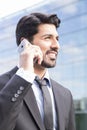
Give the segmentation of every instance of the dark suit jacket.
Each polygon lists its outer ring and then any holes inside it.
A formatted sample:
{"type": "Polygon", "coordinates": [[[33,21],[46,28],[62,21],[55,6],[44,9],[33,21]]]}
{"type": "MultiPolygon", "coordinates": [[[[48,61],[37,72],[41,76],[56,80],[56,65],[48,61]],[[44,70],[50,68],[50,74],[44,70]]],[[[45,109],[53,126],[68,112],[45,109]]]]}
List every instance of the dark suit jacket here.
{"type": "MultiPolygon", "coordinates": [[[[31,86],[32,84],[26,81],[20,77],[15,74],[18,68],[16,66],[14,69],[0,76],[0,130],[45,130],[44,126],[42,122],[41,118],[33,92],[31,86]]],[[[74,114],[73,103],[71,94],[69,90],[63,87],[51,79],[53,91],[56,107],[57,114],[58,120],[58,127],[60,127],[56,130],[75,130],[74,114]]]]}

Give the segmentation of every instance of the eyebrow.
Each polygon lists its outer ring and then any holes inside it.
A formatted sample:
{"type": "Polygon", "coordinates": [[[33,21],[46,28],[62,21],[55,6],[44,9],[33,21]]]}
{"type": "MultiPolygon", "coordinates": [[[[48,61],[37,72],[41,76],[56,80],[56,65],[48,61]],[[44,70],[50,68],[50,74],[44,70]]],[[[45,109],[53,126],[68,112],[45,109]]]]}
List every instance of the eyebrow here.
{"type": "MultiPolygon", "coordinates": [[[[40,37],[50,36],[54,36],[51,34],[45,34],[40,37]]],[[[59,38],[58,34],[56,37],[59,38]]]]}

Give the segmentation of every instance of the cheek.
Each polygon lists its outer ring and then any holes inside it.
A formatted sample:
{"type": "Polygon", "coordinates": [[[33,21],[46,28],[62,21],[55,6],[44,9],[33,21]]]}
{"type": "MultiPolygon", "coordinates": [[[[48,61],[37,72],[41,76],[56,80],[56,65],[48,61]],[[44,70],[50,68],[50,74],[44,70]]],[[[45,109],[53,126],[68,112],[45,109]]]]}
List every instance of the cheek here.
{"type": "Polygon", "coordinates": [[[45,46],[41,47],[41,50],[43,54],[44,57],[47,51],[47,47],[43,47],[45,46]]]}
{"type": "MultiPolygon", "coordinates": [[[[47,50],[47,46],[43,45],[39,45],[40,48],[43,54],[45,54],[47,50]]],[[[43,42],[43,44],[44,44],[44,43],[43,42]]]]}
{"type": "Polygon", "coordinates": [[[39,46],[43,54],[45,54],[48,49],[49,47],[50,49],[50,44],[42,40],[34,40],[33,44],[34,42],[34,46],[35,45],[39,46]]]}
{"type": "Polygon", "coordinates": [[[46,51],[47,49],[48,51],[51,45],[51,43],[49,42],[43,41],[45,42],[40,42],[39,46],[40,46],[41,49],[46,51]]]}

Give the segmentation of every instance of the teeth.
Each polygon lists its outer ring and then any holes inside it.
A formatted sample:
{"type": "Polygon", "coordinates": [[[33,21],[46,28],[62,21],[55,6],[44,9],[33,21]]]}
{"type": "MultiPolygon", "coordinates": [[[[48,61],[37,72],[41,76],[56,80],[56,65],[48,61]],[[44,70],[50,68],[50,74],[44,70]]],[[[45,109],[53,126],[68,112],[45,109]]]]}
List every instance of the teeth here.
{"type": "Polygon", "coordinates": [[[51,53],[49,54],[51,57],[55,57],[55,54],[51,53]]]}

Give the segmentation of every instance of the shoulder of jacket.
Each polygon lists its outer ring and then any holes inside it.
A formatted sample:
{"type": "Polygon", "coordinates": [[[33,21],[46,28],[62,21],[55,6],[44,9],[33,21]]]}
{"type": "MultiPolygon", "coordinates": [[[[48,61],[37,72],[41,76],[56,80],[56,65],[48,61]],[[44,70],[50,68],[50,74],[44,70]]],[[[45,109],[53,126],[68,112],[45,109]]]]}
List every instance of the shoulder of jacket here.
{"type": "Polygon", "coordinates": [[[0,90],[9,80],[16,72],[18,68],[16,67],[18,66],[15,67],[9,71],[0,75],[0,90]]]}
{"type": "Polygon", "coordinates": [[[52,79],[51,78],[51,82],[53,86],[54,87],[56,87],[54,88],[59,90],[57,91],[63,92],[68,94],[68,92],[71,96],[71,91],[67,88],[62,85],[56,81],[52,79]]]}

